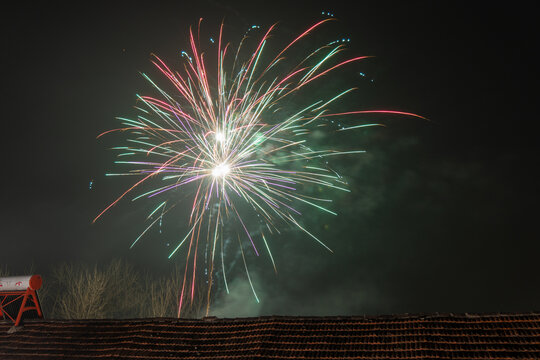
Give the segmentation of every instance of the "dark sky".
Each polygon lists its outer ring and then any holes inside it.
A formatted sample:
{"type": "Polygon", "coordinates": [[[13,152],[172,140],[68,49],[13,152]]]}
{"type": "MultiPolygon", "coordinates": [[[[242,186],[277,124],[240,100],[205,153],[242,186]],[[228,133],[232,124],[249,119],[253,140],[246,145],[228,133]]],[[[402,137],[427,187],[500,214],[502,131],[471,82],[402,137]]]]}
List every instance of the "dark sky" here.
{"type": "MultiPolygon", "coordinates": [[[[353,140],[368,153],[341,165],[353,193],[336,197],[339,217],[315,215],[306,222],[333,248],[333,255],[297,233],[271,240],[279,272],[276,276],[266,256],[251,265],[261,303],[255,304],[241,271],[233,281],[234,294],[218,302],[214,312],[221,316],[272,314],[309,315],[519,311],[539,310],[539,234],[537,224],[537,134],[533,129],[538,117],[533,105],[536,38],[532,10],[518,3],[471,7],[465,2],[361,1],[353,2],[335,1],[320,5],[314,2],[232,2],[203,0],[194,2],[117,2],[113,5],[98,5],[94,2],[72,7],[46,2],[13,6],[2,14],[3,203],[0,245],[0,265],[20,273],[32,263],[37,272],[46,274],[54,264],[65,261],[103,262],[120,256],[146,270],[166,271],[168,262],[163,242],[149,238],[133,249],[127,249],[140,230],[146,207],[126,201],[94,225],[91,221],[127,184],[104,176],[111,169],[112,155],[106,150],[115,140],[96,141],[97,134],[117,126],[114,117],[132,114],[136,93],[149,89],[139,72],[153,72],[149,53],[155,53],[172,63],[179,64],[178,52],[186,47],[186,30],[203,16],[205,26],[216,28],[223,17],[233,35],[255,24],[265,27],[279,21],[283,31],[297,34],[320,18],[321,11],[332,11],[339,20],[339,31],[350,38],[350,55],[375,55],[362,69],[366,73],[359,107],[411,111],[427,117],[430,121],[376,117],[387,126],[359,133],[353,140]]],[[[336,76],[348,76],[345,70],[336,76]]]]}

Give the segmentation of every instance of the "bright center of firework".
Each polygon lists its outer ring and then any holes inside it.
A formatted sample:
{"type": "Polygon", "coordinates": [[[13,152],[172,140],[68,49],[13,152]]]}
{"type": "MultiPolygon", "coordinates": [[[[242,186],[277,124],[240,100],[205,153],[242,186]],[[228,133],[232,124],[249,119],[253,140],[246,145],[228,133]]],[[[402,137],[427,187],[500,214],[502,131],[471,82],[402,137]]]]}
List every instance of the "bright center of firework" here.
{"type": "Polygon", "coordinates": [[[225,140],[225,136],[223,132],[219,132],[219,131],[215,133],[215,138],[217,142],[223,142],[225,140]]]}
{"type": "Polygon", "coordinates": [[[224,163],[222,163],[214,168],[212,171],[212,175],[216,178],[220,177],[224,177],[226,175],[230,172],[230,168],[228,164],[224,163]]]}

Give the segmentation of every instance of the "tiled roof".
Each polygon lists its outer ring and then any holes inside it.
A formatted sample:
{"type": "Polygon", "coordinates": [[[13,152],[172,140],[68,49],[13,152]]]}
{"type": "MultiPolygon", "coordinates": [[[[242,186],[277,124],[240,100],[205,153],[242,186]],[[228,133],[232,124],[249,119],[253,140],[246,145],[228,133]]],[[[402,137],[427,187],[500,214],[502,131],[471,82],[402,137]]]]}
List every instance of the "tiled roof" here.
{"type": "Polygon", "coordinates": [[[8,334],[11,324],[0,322],[0,359],[238,359],[513,359],[517,358],[540,359],[540,313],[520,314],[442,314],[360,317],[300,317],[278,316],[230,319],[210,318],[194,320],[162,318],[129,320],[61,320],[29,321],[16,332],[8,334]]]}

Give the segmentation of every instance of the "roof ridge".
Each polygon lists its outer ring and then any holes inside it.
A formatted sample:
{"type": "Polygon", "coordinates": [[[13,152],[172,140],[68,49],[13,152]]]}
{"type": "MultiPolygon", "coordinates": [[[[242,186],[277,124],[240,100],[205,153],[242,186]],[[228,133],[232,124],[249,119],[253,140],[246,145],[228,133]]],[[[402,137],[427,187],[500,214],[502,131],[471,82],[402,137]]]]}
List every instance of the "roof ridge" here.
{"type": "Polygon", "coordinates": [[[297,315],[266,315],[255,317],[222,318],[215,316],[209,316],[201,318],[178,318],[170,317],[136,318],[116,319],[112,318],[102,319],[32,319],[26,320],[27,323],[42,322],[67,323],[82,322],[86,323],[91,322],[96,323],[117,322],[148,323],[192,322],[194,323],[207,322],[251,322],[265,320],[321,320],[325,319],[330,320],[364,320],[421,319],[448,318],[478,318],[501,317],[515,317],[540,316],[540,311],[532,311],[530,312],[497,312],[475,313],[466,312],[462,313],[455,313],[451,312],[447,313],[409,313],[391,314],[369,315],[339,315],[319,316],[315,315],[311,316],[297,315]]]}

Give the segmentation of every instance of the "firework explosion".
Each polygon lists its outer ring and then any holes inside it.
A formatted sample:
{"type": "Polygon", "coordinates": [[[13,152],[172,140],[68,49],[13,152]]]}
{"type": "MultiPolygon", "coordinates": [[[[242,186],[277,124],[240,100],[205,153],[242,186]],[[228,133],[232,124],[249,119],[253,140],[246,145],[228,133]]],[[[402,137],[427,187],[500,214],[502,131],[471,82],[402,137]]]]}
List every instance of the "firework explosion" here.
{"type": "MultiPolygon", "coordinates": [[[[329,111],[329,106],[355,89],[351,88],[324,99],[314,99],[292,111],[284,111],[283,104],[302,89],[317,86],[338,67],[370,57],[362,56],[335,62],[336,57],[344,48],[343,44],[330,43],[316,49],[300,59],[284,73],[281,69],[286,55],[291,47],[330,19],[325,19],[313,25],[271,57],[264,50],[275,25],[270,27],[246,56],[242,56],[248,36],[244,37],[236,49],[223,41],[223,24],[218,32],[216,61],[211,66],[200,48],[200,25],[197,33],[189,32],[190,53],[182,52],[184,67],[182,72],[173,71],[156,55],[152,62],[167,79],[172,91],[165,91],[147,76],[143,75],[159,93],[159,97],[137,96],[142,106],[136,108],[141,112],[136,119],[119,118],[124,127],[100,134],[121,131],[128,135],[126,146],[115,147],[122,159],[115,162],[130,167],[129,171],[111,175],[133,175],[141,178],[99,214],[94,221],[128,194],[134,194],[134,199],[151,198],[160,199],[147,218],[149,224],[133,242],[132,247],[171,210],[178,204],[188,204],[187,200],[180,200],[179,191],[189,194],[190,213],[185,219],[186,232],[170,252],[169,259],[183,247],[186,254],[186,263],[179,303],[179,314],[186,296],[193,300],[200,258],[203,253],[209,264],[206,274],[208,283],[207,300],[207,314],[214,272],[218,266],[228,292],[224,251],[224,226],[236,226],[237,253],[241,254],[247,276],[256,298],[246,262],[245,252],[249,250],[258,257],[262,250],[267,253],[275,266],[267,239],[268,235],[278,233],[286,227],[300,230],[329,250],[323,242],[302,225],[300,218],[309,208],[336,215],[329,207],[332,199],[315,197],[307,189],[314,186],[348,192],[347,186],[342,177],[328,166],[328,157],[362,153],[362,150],[317,149],[309,135],[316,128],[325,128],[332,118],[369,113],[384,113],[417,116],[409,113],[382,110],[335,112],[329,111]]],[[[377,124],[354,124],[337,130],[350,130],[377,124]]]]}

